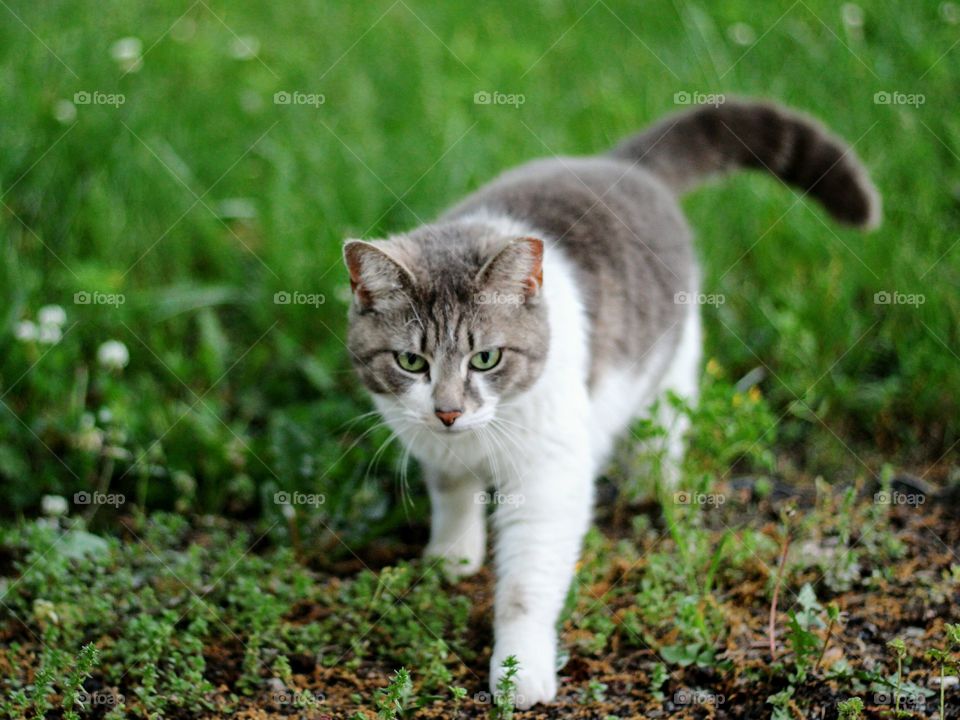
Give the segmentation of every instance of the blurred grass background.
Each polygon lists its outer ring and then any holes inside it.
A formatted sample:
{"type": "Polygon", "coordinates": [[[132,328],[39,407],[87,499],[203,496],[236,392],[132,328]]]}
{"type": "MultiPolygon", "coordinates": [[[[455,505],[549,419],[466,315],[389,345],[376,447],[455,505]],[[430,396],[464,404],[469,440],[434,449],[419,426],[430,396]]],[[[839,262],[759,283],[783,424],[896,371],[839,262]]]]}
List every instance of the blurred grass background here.
{"type": "Polygon", "coordinates": [[[732,381],[767,365],[760,387],[780,417],[779,442],[813,472],[863,473],[871,452],[918,463],[939,459],[958,440],[960,267],[957,99],[959,10],[953,3],[769,3],[496,1],[473,7],[441,2],[299,3],[154,2],[11,2],[0,8],[0,234],[0,470],[6,513],[33,512],[43,494],[98,488],[123,493],[140,505],[246,514],[277,511],[269,499],[280,488],[326,493],[325,525],[362,535],[402,516],[391,452],[373,469],[370,461],[387,436],[356,416],[370,408],[351,375],[343,345],[347,291],[338,258],[344,236],[373,237],[423,222],[498,172],[536,156],[595,152],[677,107],[678,92],[770,97],[814,114],[857,147],[885,198],[885,225],[869,237],[834,226],[820,210],[767,177],[746,174],[698,192],[685,201],[705,268],[704,292],[724,294],[725,305],[705,308],[708,353],[732,381]],[[50,303],[67,311],[59,343],[16,337],[50,303]],[[98,347],[117,339],[129,349],[128,366],[111,370],[96,361],[98,347]],[[474,95],[485,90],[525,96],[521,106],[475,104],[474,95]],[[275,292],[323,293],[320,306],[275,304],[275,292]],[[877,92],[923,94],[923,105],[877,104],[877,92]],[[877,304],[877,292],[923,294],[922,305],[877,304]],[[75,293],[122,294],[123,305],[77,304],[75,293]],[[277,104],[277,92],[323,95],[323,104],[277,104]],[[123,104],[83,104],[79,93],[124,96],[123,104]]]}

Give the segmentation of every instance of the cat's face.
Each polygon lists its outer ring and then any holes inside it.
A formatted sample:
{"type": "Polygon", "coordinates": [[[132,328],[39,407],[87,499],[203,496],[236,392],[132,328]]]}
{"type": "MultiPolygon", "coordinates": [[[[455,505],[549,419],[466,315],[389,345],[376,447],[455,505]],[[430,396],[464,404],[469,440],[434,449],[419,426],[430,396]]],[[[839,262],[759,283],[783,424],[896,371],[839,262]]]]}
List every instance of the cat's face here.
{"type": "Polygon", "coordinates": [[[477,430],[495,419],[498,406],[527,390],[541,374],[549,340],[545,308],[541,300],[543,244],[534,238],[500,238],[482,226],[427,226],[407,236],[376,242],[349,241],[343,249],[353,288],[348,345],[358,374],[391,422],[410,428],[449,434],[477,430]]]}

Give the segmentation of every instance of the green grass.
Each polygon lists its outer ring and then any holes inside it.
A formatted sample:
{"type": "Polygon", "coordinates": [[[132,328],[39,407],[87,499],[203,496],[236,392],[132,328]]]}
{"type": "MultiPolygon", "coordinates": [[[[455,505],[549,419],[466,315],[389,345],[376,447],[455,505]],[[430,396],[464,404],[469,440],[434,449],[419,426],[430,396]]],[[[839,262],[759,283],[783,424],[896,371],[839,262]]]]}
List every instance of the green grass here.
{"type": "Polygon", "coordinates": [[[251,513],[279,487],[326,491],[332,521],[377,525],[363,507],[390,487],[391,457],[364,482],[362,463],[386,436],[376,434],[341,461],[343,424],[368,406],[350,374],[343,347],[345,278],[338,261],[341,238],[401,230],[427,219],[504,168],[543,154],[599,152],[623,135],[675,109],[674,94],[685,91],[774,97],[818,116],[856,145],[885,195],[886,225],[869,238],[833,226],[821,211],[765,176],[743,176],[696,193],[685,204],[698,235],[707,291],[724,294],[726,304],[705,310],[709,353],[734,379],[759,366],[770,368],[761,386],[783,420],[782,442],[806,454],[805,463],[833,473],[859,467],[849,448],[874,447],[934,459],[958,438],[957,231],[956,170],[960,131],[953,91],[960,53],[948,51],[958,30],[933,3],[904,11],[894,3],[865,3],[862,29],[843,24],[838,7],[826,1],[762,7],[736,2],[709,10],[698,5],[549,3],[537,10],[494,2],[468,19],[455,3],[293,6],[154,3],[147,7],[111,3],[11,4],[1,30],[0,225],[4,236],[0,286],[0,474],[11,487],[7,510],[35,508],[42,494],[107,483],[141,504],[165,507],[195,485],[190,507],[251,513]],[[67,308],[67,333],[53,348],[13,340],[13,327],[50,302],[67,308]],[[131,363],[121,374],[107,374],[93,361],[98,344],[114,337],[129,346],[131,363]],[[123,93],[123,105],[76,105],[75,118],[55,119],[58,103],[80,92],[123,93]],[[128,35],[142,39],[142,69],[127,75],[110,54],[113,42],[128,35]],[[276,291],[322,293],[327,301],[318,307],[273,304],[276,291]],[[83,442],[85,413],[107,434],[112,458],[83,442]],[[521,107],[473,104],[476,91],[523,93],[521,107]],[[878,90],[924,94],[921,107],[874,104],[878,90]],[[274,105],[278,90],[324,94],[323,105],[274,105]],[[872,298],[879,291],[924,294],[923,305],[877,305],[872,298]],[[74,292],[123,294],[120,307],[73,304],[74,292]],[[761,39],[754,46],[735,43],[729,28],[745,21],[761,39]],[[237,38],[256,38],[256,58],[236,59],[237,38]],[[228,217],[233,197],[255,217],[228,217]]]}

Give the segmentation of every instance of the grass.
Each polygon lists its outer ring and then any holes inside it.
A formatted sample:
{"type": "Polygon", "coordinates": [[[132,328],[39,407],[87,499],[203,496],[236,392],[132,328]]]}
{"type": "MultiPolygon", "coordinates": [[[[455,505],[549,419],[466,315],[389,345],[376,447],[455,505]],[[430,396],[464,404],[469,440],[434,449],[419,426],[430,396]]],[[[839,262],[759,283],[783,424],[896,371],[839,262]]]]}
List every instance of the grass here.
{"type": "MultiPolygon", "coordinates": [[[[497,707],[476,699],[484,649],[476,585],[450,590],[428,569],[406,561],[421,545],[426,502],[416,483],[400,484],[395,451],[351,375],[343,344],[347,290],[338,255],[343,237],[374,237],[423,222],[498,172],[533,156],[598,152],[697,93],[772,97],[814,114],[855,145],[884,195],[885,226],[869,237],[834,226],[821,210],[768,177],[742,174],[684,200],[704,266],[704,290],[725,300],[704,310],[709,362],[684,484],[691,495],[733,498],[737,478],[756,476],[743,518],[703,513],[670,499],[637,513],[651,487],[632,443],[609,473],[623,491],[615,513],[589,541],[565,622],[574,657],[590,663],[653,649],[657,656],[592,665],[578,695],[586,711],[630,694],[615,670],[626,662],[650,702],[670,702],[678,691],[708,691],[712,677],[757,677],[774,698],[764,711],[793,713],[825,686],[846,692],[848,717],[886,688],[914,699],[900,675],[920,672],[923,648],[909,647],[912,668],[898,673],[888,659],[845,657],[841,675],[825,639],[838,632],[830,601],[906,593],[898,567],[917,547],[902,507],[862,501],[906,467],[948,485],[960,428],[957,169],[960,135],[955,99],[957,6],[929,3],[906,10],[894,2],[749,4],[550,2],[529,8],[496,0],[473,14],[452,3],[231,4],[215,2],[12,4],[0,9],[0,114],[0,479],[3,489],[0,598],[6,607],[4,662],[11,717],[109,687],[123,689],[127,711],[151,718],[220,703],[235,708],[270,689],[305,706],[333,687],[340,707],[379,708],[368,682],[384,684],[398,667],[410,674],[380,699],[400,717],[439,702],[472,713],[497,707]],[[776,656],[767,670],[727,649],[758,640],[737,630],[755,621],[761,640],[783,547],[787,547],[776,656]],[[66,310],[58,338],[20,339],[53,305],[66,310]],[[47,495],[66,497],[68,518],[35,520],[47,495]],[[784,477],[815,500],[794,510],[777,494],[784,477]],[[522,95],[515,105],[475,104],[478,91],[522,95]],[[922,97],[923,104],[877,103],[877,92],[922,97]],[[379,537],[402,541],[378,564],[379,537]],[[327,675],[305,679],[315,653],[327,675]],[[112,339],[123,343],[129,357],[101,348],[112,339]],[[336,683],[357,677],[357,699],[336,683]]],[[[948,596],[959,574],[933,544],[924,589],[948,596]]],[[[943,627],[913,618],[951,668],[943,627]]],[[[640,423],[634,436],[656,440],[660,429],[640,423]]]]}
{"type": "Polygon", "coordinates": [[[705,290],[724,295],[725,304],[705,308],[709,354],[736,379],[756,368],[782,422],[781,440],[825,472],[851,467],[845,444],[936,459],[956,441],[960,376],[956,348],[957,203],[952,187],[960,127],[951,106],[959,55],[948,50],[956,34],[949,13],[929,4],[904,15],[892,2],[863,5],[863,26],[846,25],[834,5],[816,2],[758,9],[736,2],[710,12],[697,6],[549,3],[542,16],[497,2],[466,24],[456,6],[395,3],[348,8],[312,3],[278,12],[266,5],[154,4],[146,10],[115,2],[95,11],[79,3],[15,8],[34,36],[12,17],[0,32],[0,60],[7,86],[0,129],[3,245],[0,475],[13,482],[9,510],[33,509],[45,492],[67,493],[106,480],[146,506],[173,507],[178,472],[195,481],[194,507],[255,512],[275,488],[324,491],[339,504],[331,517],[362,516],[383,483],[363,482],[355,473],[383,437],[338,461],[343,424],[367,407],[349,372],[343,347],[345,278],[338,261],[342,237],[383,235],[425,220],[504,168],[543,154],[599,152],[623,135],[674,109],[677,92],[769,96],[810,111],[855,144],[885,194],[886,226],[869,237],[834,227],[820,210],[765,176],[742,176],[695,194],[686,203],[706,269],[705,290]],[[14,340],[14,326],[51,302],[68,310],[63,341],[53,347],[14,340]],[[132,357],[122,375],[109,375],[95,364],[95,349],[108,338],[124,341],[132,357]],[[128,74],[110,51],[123,37],[141,38],[142,68],[128,74]],[[123,105],[61,105],[80,92],[124,95],[123,105]],[[474,105],[475,92],[523,93],[521,106],[474,105]],[[875,92],[923,93],[923,106],[874,104],[875,92]],[[323,93],[323,105],[275,105],[275,92],[323,93]],[[322,293],[322,305],[275,305],[275,292],[322,293]],[[74,304],[77,292],[120,295],[123,305],[74,304]],[[874,294],[923,295],[923,305],[875,304],[874,294]],[[761,41],[737,45],[730,30],[746,21],[761,41]],[[90,417],[112,453],[81,436],[90,417]],[[256,56],[244,60],[243,43],[258,47],[256,56]]]}

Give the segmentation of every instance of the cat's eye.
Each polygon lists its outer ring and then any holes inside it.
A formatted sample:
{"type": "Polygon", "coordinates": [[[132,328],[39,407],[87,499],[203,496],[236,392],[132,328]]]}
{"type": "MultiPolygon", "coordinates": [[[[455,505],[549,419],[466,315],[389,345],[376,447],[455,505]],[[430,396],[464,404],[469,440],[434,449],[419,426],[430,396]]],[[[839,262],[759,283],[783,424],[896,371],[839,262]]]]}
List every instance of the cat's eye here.
{"type": "Polygon", "coordinates": [[[403,351],[394,353],[398,365],[405,371],[413,373],[421,373],[427,371],[428,364],[425,358],[412,352],[403,351]]]}
{"type": "Polygon", "coordinates": [[[470,359],[470,365],[473,369],[483,371],[489,370],[495,367],[500,361],[502,355],[501,350],[496,348],[477,352],[470,359]]]}

